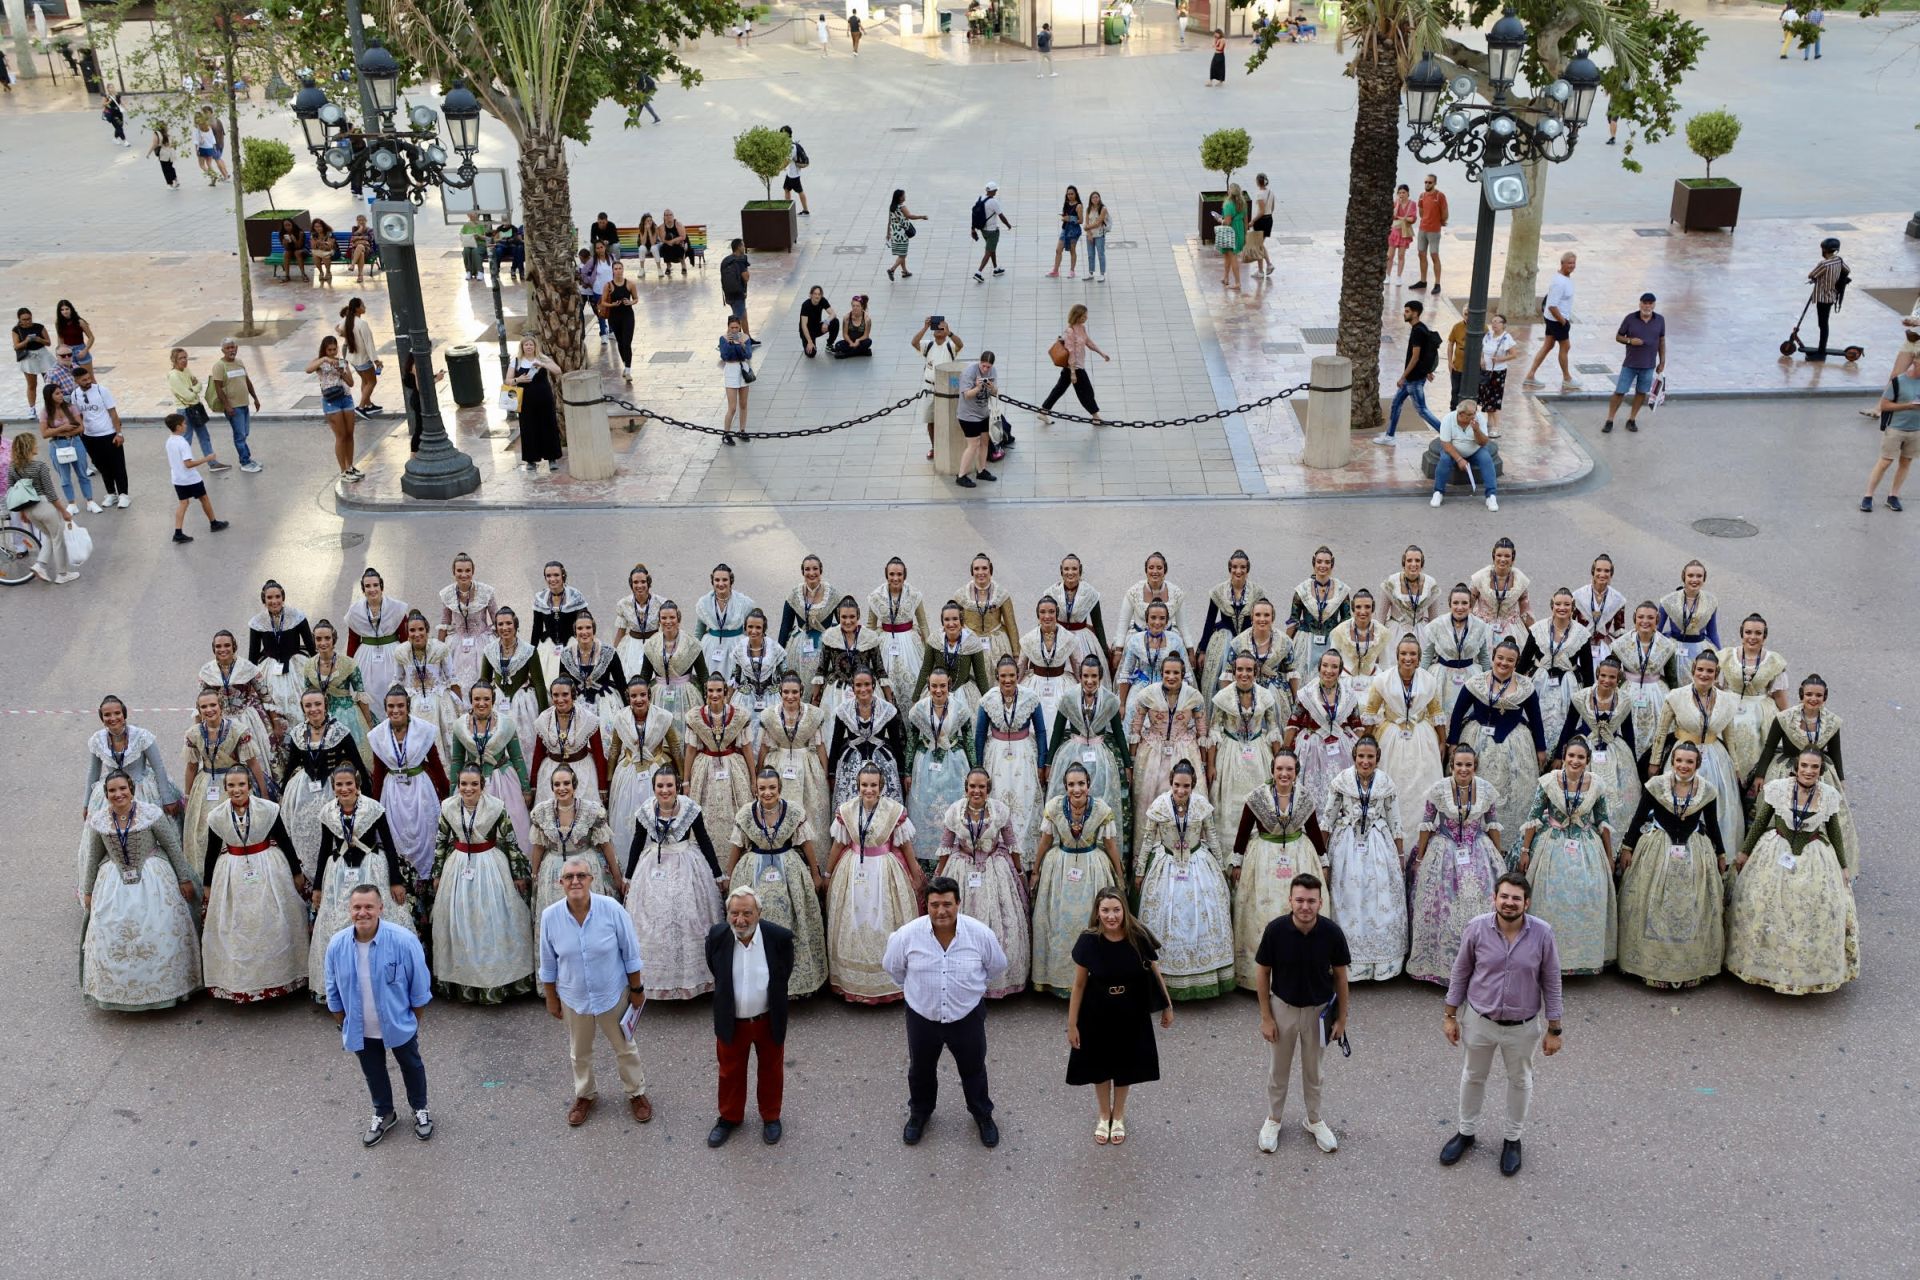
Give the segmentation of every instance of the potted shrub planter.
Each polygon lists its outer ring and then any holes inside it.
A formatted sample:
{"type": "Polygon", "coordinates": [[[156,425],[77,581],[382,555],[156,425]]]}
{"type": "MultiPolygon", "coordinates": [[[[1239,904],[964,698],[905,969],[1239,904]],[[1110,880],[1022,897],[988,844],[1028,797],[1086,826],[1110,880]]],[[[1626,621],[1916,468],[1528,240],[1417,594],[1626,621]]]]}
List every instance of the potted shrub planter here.
{"type": "Polygon", "coordinates": [[[1685,231],[1731,228],[1736,226],[1742,188],[1731,180],[1723,178],[1691,178],[1675,180],[1670,216],[1670,221],[1679,223],[1685,231]]]}
{"type": "Polygon", "coordinates": [[[1223,190],[1201,191],[1198,197],[1198,235],[1204,247],[1213,245],[1216,225],[1214,215],[1223,209],[1227,192],[1223,190]]]}
{"type": "Polygon", "coordinates": [[[751,200],[743,206],[741,213],[742,238],[748,250],[775,252],[790,252],[797,239],[798,229],[796,205],[792,200],[751,200]]]}
{"type": "Polygon", "coordinates": [[[274,210],[269,208],[247,216],[245,220],[245,233],[249,256],[256,260],[266,258],[272,251],[272,236],[279,228],[281,220],[291,217],[304,233],[310,230],[311,217],[310,211],[303,209],[274,210]]]}

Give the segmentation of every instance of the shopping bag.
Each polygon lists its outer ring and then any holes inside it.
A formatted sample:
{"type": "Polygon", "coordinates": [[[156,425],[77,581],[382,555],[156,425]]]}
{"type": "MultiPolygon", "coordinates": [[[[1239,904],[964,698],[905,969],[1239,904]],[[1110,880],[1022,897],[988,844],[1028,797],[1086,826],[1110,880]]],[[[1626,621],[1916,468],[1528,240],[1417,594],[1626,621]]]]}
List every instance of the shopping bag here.
{"type": "Polygon", "coordinates": [[[67,555],[71,565],[77,567],[85,564],[90,557],[94,545],[89,532],[76,524],[71,524],[65,527],[64,535],[67,555]]]}

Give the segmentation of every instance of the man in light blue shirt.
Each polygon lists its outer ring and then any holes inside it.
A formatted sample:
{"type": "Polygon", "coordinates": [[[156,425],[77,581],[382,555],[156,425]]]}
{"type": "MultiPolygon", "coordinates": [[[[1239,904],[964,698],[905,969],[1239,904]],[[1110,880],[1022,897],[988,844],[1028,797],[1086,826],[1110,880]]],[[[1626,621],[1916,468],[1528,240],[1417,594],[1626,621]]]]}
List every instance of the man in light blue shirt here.
{"type": "Polygon", "coordinates": [[[566,1122],[575,1128],[584,1123],[597,1097],[593,1065],[596,1030],[612,1045],[633,1118],[644,1125],[654,1116],[637,1048],[620,1022],[630,1005],[636,1011],[645,1004],[639,945],[631,916],[618,900],[591,892],[593,870],[584,858],[569,858],[559,875],[566,897],[546,909],[540,918],[539,974],[549,1014],[567,1025],[574,1090],[566,1122]]]}
{"type": "Polygon", "coordinates": [[[401,1071],[417,1139],[430,1139],[434,1127],[428,1111],[426,1074],[418,1046],[418,1012],[431,1001],[431,978],[420,941],[412,932],[382,921],[382,891],[371,884],[356,887],[347,904],[353,927],[337,932],[326,947],[324,966],[327,1007],[342,1030],[344,1048],[356,1054],[371,1095],[374,1115],[361,1141],[367,1148],[377,1144],[396,1123],[393,1095],[384,1055],[390,1050],[401,1071]]]}

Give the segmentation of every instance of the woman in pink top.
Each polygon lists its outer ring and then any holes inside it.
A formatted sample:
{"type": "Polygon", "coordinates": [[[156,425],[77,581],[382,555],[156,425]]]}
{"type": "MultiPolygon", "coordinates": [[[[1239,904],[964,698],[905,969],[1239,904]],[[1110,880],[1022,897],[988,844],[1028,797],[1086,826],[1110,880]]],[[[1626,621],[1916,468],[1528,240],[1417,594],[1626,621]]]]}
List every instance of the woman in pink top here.
{"type": "Polygon", "coordinates": [[[1110,356],[1093,343],[1087,333],[1088,307],[1077,303],[1069,311],[1065,330],[1060,339],[1067,351],[1067,364],[1060,369],[1058,381],[1043,403],[1039,418],[1044,425],[1049,422],[1048,412],[1071,386],[1081,404],[1095,425],[1102,424],[1094,391],[1085,369],[1086,354],[1090,350],[1100,355],[1103,361],[1110,361],[1110,356]]]}

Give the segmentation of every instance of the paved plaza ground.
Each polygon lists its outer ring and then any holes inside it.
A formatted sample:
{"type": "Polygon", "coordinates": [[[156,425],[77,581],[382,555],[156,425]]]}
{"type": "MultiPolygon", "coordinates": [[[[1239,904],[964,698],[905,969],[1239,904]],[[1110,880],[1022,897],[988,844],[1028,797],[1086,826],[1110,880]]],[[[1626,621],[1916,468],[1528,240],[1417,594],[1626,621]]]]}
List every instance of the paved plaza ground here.
{"type": "MultiPolygon", "coordinates": [[[[1252,1277],[1310,1269],[1331,1276],[1920,1276],[1915,917],[1913,710],[1896,654],[1920,622],[1911,571],[1920,515],[1852,511],[1879,437],[1857,412],[1883,374],[1920,269],[1891,155],[1911,146],[1910,73],[1886,70],[1906,36],[1835,13],[1822,62],[1778,68],[1771,9],[1714,7],[1696,106],[1730,104],[1749,130],[1723,168],[1748,186],[1733,236],[1659,235],[1672,177],[1696,167],[1677,140],[1650,152],[1647,176],[1624,175],[1595,132],[1553,176],[1548,234],[1582,254],[1576,358],[1614,367],[1610,329],[1647,287],[1671,319],[1674,386],[1731,397],[1674,401],[1637,436],[1597,434],[1601,406],[1586,395],[1510,404],[1510,502],[1425,507],[1405,452],[1356,443],[1356,466],[1327,474],[1298,467],[1299,423],[1280,411],[1163,432],[1026,426],[993,497],[960,502],[925,470],[919,427],[896,419],[815,441],[732,449],[654,424],[616,439],[624,471],[612,484],[513,479],[506,425],[472,412],[455,429],[489,475],[480,507],[433,513],[391,504],[395,440],[363,426],[371,474],[353,508],[336,497],[303,366],[338,298],[258,279],[263,314],[306,324],[250,356],[272,414],[254,433],[268,471],[212,484],[231,532],[172,547],[157,434],[134,431],[134,506],[90,519],[100,549],[74,586],[0,592],[0,719],[13,791],[0,848],[0,970],[8,974],[0,1055],[0,1243],[24,1276],[541,1275],[1252,1277]],[[1695,992],[1654,992],[1615,974],[1569,981],[1566,1051],[1540,1067],[1525,1173],[1503,1181],[1488,1148],[1443,1171],[1459,1058],[1441,1039],[1437,992],[1402,980],[1356,992],[1352,1058],[1329,1061],[1327,1113],[1341,1152],[1312,1151],[1293,1105],[1278,1156],[1256,1152],[1266,1061],[1248,998],[1185,1007],[1160,1041],[1163,1079],[1136,1092],[1125,1149],[1096,1150],[1088,1091],[1066,1088],[1062,1007],[1031,996],[992,1009],[990,1069],[1005,1140],[987,1153],[965,1123],[951,1066],[927,1141],[904,1149],[901,1015],[818,999],[796,1011],[788,1044],[787,1138],[768,1151],[750,1129],[712,1153],[713,1071],[706,1003],[648,1009],[640,1034],[657,1120],[641,1129],[610,1105],[570,1132],[563,1036],[533,1002],[487,1011],[436,1001],[422,1020],[438,1135],[360,1150],[365,1091],[329,1020],[297,1003],[239,1010],[205,998],[156,1016],[89,1012],[75,989],[80,918],[70,880],[92,706],[111,690],[176,758],[209,633],[244,626],[269,575],[311,616],[339,619],[366,564],[407,601],[430,602],[462,549],[516,608],[530,600],[539,562],[561,557],[591,604],[610,606],[635,559],[684,602],[721,559],[762,604],[785,594],[802,553],[822,554],[834,586],[864,597],[894,553],[931,597],[957,588],[974,549],[989,549],[1023,619],[1069,549],[1113,601],[1157,548],[1197,600],[1240,546],[1269,592],[1285,593],[1325,541],[1349,582],[1378,584],[1413,540],[1442,582],[1467,577],[1504,533],[1544,595],[1607,550],[1631,599],[1664,592],[1688,557],[1706,560],[1727,617],[1763,612],[1794,678],[1818,670],[1846,724],[1846,772],[1867,861],[1858,887],[1863,978],[1832,995],[1789,1000],[1721,976],[1695,992]],[[1835,332],[1870,348],[1859,370],[1778,363],[1818,240],[1836,222],[1861,288],[1835,332]],[[1807,145],[1797,120],[1810,107],[1861,123],[1848,145],[1807,145]],[[1744,520],[1752,537],[1706,537],[1696,521],[1744,520]]],[[[921,313],[944,310],[972,348],[997,347],[1024,398],[1068,303],[1086,299],[1116,363],[1094,370],[1111,413],[1146,416],[1229,406],[1299,381],[1334,313],[1351,95],[1331,43],[1279,50],[1269,72],[1203,90],[1204,56],[1157,39],[1128,54],[1074,53],[1044,82],[1026,54],[872,40],[857,64],[773,42],[701,49],[707,85],[666,95],[664,127],[602,134],[575,155],[578,217],[673,209],[717,227],[758,186],[717,152],[745,124],[793,122],[814,159],[800,253],[757,260],[752,318],[766,346],[754,422],[804,426],[864,411],[910,390],[919,370],[904,341],[921,313]],[[1281,178],[1281,274],[1229,301],[1190,237],[1198,134],[1231,122],[1255,133],[1254,165],[1281,178]],[[1108,284],[1044,280],[1041,231],[1067,179],[1110,195],[1121,223],[1108,284]],[[884,356],[850,367],[798,359],[791,334],[808,284],[874,295],[884,356]],[[979,288],[963,275],[967,202],[989,177],[1010,194],[1009,276],[979,288]],[[886,195],[897,184],[935,220],[915,243],[915,280],[888,287],[879,240],[886,195]]],[[[0,103],[0,165],[61,164],[62,184],[0,184],[0,294],[42,314],[70,295],[95,323],[108,382],[135,416],[159,412],[166,347],[233,311],[225,190],[164,190],[149,160],[110,147],[78,99],[30,85],[0,103]]],[[[717,422],[715,268],[699,279],[645,283],[634,400],[717,422]]],[[[428,294],[438,341],[487,337],[491,299],[461,283],[449,233],[428,294]]],[[[1464,295],[1469,244],[1450,239],[1443,315],[1464,295]]],[[[346,210],[296,175],[280,201],[346,210]]],[[[7,436],[18,428],[18,383],[0,389],[7,436]]],[[[1447,175],[1460,232],[1471,192],[1447,175]]]]}

